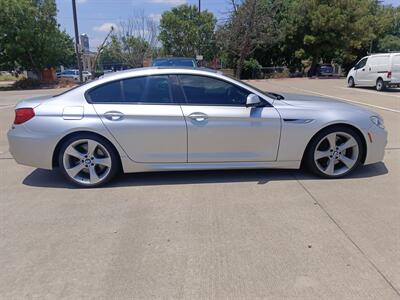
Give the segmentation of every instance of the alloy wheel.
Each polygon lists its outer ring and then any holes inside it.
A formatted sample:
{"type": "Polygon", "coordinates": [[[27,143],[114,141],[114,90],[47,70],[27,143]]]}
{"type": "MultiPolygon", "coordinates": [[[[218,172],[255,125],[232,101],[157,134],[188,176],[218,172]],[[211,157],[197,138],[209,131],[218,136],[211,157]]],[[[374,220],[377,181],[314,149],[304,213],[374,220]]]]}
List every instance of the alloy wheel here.
{"type": "Polygon", "coordinates": [[[107,149],[100,143],[91,139],[80,139],[73,142],[67,146],[63,154],[63,163],[66,174],[75,182],[88,186],[97,184],[104,180],[107,177],[111,170],[112,164],[111,156],[107,149]]]}
{"type": "Polygon", "coordinates": [[[357,162],[360,154],[358,142],[352,135],[344,132],[334,132],[328,134],[320,140],[315,149],[314,154],[314,160],[315,164],[319,170],[326,175],[333,177],[342,175],[353,169],[357,162]]]}

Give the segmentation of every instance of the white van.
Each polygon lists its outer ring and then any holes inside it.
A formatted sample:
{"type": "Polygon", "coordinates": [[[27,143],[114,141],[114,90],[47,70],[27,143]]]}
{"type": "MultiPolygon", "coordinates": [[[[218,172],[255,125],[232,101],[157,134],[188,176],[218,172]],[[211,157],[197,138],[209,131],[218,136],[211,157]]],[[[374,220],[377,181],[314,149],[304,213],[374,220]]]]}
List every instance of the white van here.
{"type": "Polygon", "coordinates": [[[400,52],[394,53],[374,54],[363,58],[349,71],[347,78],[348,86],[353,87],[357,85],[364,86],[375,86],[377,91],[381,91],[388,87],[400,87],[400,52]]]}

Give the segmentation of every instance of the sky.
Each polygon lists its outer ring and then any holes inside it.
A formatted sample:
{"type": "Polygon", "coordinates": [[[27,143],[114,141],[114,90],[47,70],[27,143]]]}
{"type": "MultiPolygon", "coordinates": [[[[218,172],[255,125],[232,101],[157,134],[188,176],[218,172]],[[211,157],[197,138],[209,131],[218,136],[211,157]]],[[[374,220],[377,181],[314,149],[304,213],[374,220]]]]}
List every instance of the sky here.
{"type": "MultiPolygon", "coordinates": [[[[101,44],[112,25],[117,28],[120,22],[134,16],[142,13],[158,22],[160,17],[163,12],[170,9],[175,6],[183,4],[198,4],[198,0],[76,0],[77,6],[78,23],[79,33],[86,33],[89,37],[89,41],[91,50],[95,51],[97,46],[101,44]]],[[[58,21],[62,29],[64,29],[72,36],[74,36],[74,32],[71,0],[56,0],[58,11],[58,21]]],[[[230,9],[230,0],[201,0],[201,9],[213,12],[217,19],[221,21],[225,18],[230,9]]],[[[400,5],[400,0],[384,0],[384,4],[400,5]]]]}

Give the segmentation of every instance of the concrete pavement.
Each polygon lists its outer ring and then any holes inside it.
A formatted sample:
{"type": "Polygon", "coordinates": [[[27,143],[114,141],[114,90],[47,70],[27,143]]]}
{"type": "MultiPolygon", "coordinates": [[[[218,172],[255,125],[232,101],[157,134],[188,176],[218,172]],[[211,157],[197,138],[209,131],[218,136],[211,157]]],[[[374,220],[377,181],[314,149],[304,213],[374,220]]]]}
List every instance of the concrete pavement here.
{"type": "MultiPolygon", "coordinates": [[[[383,116],[389,129],[389,142],[384,163],[363,167],[348,178],[336,180],[321,180],[301,171],[267,170],[150,173],[124,175],[105,188],[89,190],[75,188],[67,183],[58,172],[39,170],[17,165],[8,155],[5,133],[13,119],[12,107],[1,108],[2,103],[12,104],[25,94],[0,93],[0,162],[0,298],[5,299],[238,299],[400,299],[400,205],[398,200],[400,163],[399,112],[370,107],[383,116]]],[[[294,79],[252,82],[257,86],[272,91],[298,92],[302,88],[304,93],[320,93],[398,110],[397,92],[375,94],[370,90],[342,90],[344,80],[322,80],[294,79]]]]}

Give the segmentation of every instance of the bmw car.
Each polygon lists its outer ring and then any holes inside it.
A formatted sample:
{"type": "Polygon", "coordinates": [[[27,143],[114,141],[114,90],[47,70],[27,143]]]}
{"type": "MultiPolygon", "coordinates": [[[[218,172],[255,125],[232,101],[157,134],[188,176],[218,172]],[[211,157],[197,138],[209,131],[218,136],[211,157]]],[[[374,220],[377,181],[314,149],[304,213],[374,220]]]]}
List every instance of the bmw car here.
{"type": "Polygon", "coordinates": [[[39,97],[19,102],[16,107],[14,123],[8,133],[10,152],[18,163],[38,168],[49,169],[57,168],[74,184],[85,187],[97,187],[109,182],[117,173],[184,170],[268,168],[295,169],[303,166],[322,178],[338,178],[349,174],[360,166],[379,162],[383,159],[387,136],[382,117],[366,109],[343,102],[309,96],[286,94],[281,95],[265,92],[238,80],[213,71],[196,68],[170,68],[152,67],[119,72],[90,82],[58,95],[50,97],[39,97]]]}

